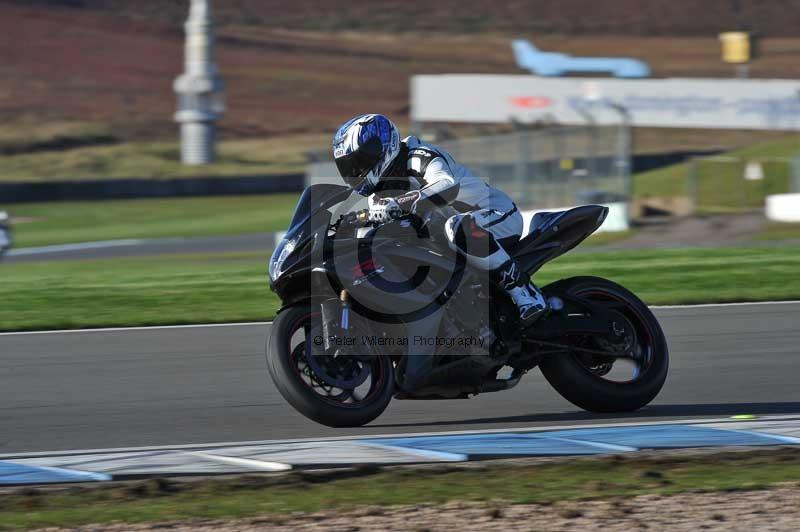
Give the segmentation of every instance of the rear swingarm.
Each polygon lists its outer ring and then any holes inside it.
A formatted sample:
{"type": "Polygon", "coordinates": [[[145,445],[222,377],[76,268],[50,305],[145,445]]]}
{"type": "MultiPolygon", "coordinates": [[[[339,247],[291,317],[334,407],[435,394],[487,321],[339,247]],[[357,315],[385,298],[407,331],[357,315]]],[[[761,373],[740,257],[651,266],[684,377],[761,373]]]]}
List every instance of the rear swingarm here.
{"type": "Polygon", "coordinates": [[[538,321],[524,331],[523,336],[527,339],[548,339],[577,334],[584,335],[603,335],[612,332],[612,321],[611,316],[612,306],[587,300],[567,294],[559,295],[564,304],[563,308],[538,321]]]}
{"type": "Polygon", "coordinates": [[[523,340],[528,346],[534,348],[538,355],[553,354],[565,351],[619,358],[630,358],[630,354],[626,348],[620,350],[602,349],[592,349],[582,346],[576,346],[567,339],[574,338],[596,337],[617,342],[624,339],[625,335],[630,333],[626,326],[627,320],[616,310],[620,305],[613,303],[587,301],[573,296],[564,296],[565,306],[562,310],[543,319],[524,331],[523,340]],[[551,348],[542,352],[541,347],[551,348]]]}

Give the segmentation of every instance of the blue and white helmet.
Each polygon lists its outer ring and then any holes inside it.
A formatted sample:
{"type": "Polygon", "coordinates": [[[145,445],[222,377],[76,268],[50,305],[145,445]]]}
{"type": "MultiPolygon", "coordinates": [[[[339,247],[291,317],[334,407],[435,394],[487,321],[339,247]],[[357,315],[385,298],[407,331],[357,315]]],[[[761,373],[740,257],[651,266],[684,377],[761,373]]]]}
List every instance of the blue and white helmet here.
{"type": "Polygon", "coordinates": [[[386,117],[379,114],[367,114],[353,118],[340,127],[334,137],[332,144],[334,158],[341,177],[354,190],[361,195],[366,196],[370,194],[389,168],[400,151],[400,138],[398,128],[386,117]]]}

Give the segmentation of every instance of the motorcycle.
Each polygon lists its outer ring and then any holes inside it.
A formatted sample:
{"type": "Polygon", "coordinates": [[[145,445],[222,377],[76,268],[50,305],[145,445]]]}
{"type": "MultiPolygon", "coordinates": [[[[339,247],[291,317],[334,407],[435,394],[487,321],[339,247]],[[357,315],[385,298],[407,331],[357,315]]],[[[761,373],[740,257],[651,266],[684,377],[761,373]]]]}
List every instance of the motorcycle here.
{"type": "MultiPolygon", "coordinates": [[[[319,423],[334,427],[362,426],[380,416],[392,399],[421,400],[469,398],[479,394],[507,390],[517,385],[526,373],[537,367],[555,390],[578,407],[593,412],[627,412],[639,409],[655,399],[666,379],[670,360],[664,333],[650,309],[630,291],[607,279],[585,276],[562,279],[541,288],[552,304],[549,314],[524,328],[512,299],[483,272],[471,268],[463,255],[450,249],[443,230],[444,220],[454,212],[448,207],[435,208],[378,225],[368,222],[367,210],[352,211],[355,199],[347,186],[313,185],[303,192],[288,229],[276,247],[269,263],[270,286],[283,303],[272,325],[266,352],[268,371],[279,392],[298,412],[319,423]]],[[[531,276],[545,264],[574,248],[602,225],[609,209],[596,205],[585,205],[565,211],[535,214],[527,234],[509,251],[526,275],[531,276]]]]}
{"type": "Polygon", "coordinates": [[[12,240],[10,222],[7,213],[0,211],[0,260],[10,248],[12,244],[12,240]]]}

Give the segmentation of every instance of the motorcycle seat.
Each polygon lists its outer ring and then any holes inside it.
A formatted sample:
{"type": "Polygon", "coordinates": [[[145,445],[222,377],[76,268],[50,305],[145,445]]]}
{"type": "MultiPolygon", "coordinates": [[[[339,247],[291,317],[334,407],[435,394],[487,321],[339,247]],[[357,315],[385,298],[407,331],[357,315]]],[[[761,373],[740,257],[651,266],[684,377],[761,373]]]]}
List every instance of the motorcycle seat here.
{"type": "Polygon", "coordinates": [[[535,232],[539,232],[551,224],[565,213],[569,211],[554,211],[550,212],[537,212],[532,219],[527,234],[531,236],[535,232]]]}
{"type": "Polygon", "coordinates": [[[529,244],[536,241],[540,237],[544,230],[551,226],[566,213],[570,210],[564,211],[539,212],[534,215],[530,222],[528,231],[523,237],[507,250],[512,257],[516,256],[518,251],[529,244]]]}

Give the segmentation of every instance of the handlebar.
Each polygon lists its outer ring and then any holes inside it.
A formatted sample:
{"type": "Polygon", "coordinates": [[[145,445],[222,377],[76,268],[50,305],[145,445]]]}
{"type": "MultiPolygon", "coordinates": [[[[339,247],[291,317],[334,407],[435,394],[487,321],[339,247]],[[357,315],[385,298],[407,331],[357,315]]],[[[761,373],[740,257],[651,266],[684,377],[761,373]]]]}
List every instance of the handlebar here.
{"type": "Polygon", "coordinates": [[[334,225],[337,227],[346,226],[365,227],[371,223],[369,220],[369,209],[364,209],[358,211],[350,212],[340,216],[339,220],[334,225]]]}
{"type": "MultiPolygon", "coordinates": [[[[370,209],[362,209],[364,210],[354,211],[341,215],[336,223],[331,226],[332,228],[349,227],[353,227],[357,228],[371,226],[378,227],[379,223],[370,221],[369,217],[370,209]]],[[[426,225],[429,221],[428,218],[421,220],[415,215],[410,215],[406,214],[392,221],[397,221],[407,219],[411,219],[413,223],[416,219],[416,223],[422,226],[426,225]]]]}

